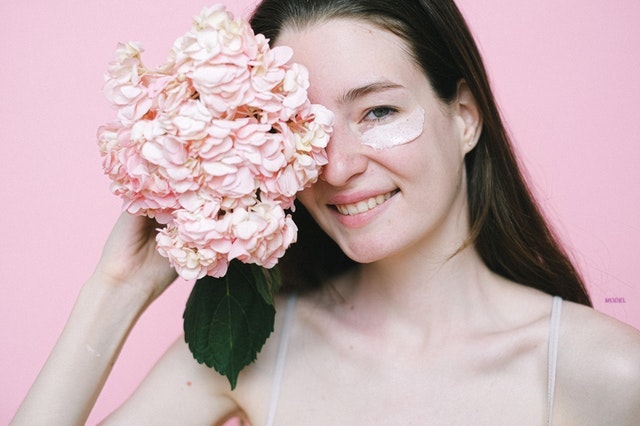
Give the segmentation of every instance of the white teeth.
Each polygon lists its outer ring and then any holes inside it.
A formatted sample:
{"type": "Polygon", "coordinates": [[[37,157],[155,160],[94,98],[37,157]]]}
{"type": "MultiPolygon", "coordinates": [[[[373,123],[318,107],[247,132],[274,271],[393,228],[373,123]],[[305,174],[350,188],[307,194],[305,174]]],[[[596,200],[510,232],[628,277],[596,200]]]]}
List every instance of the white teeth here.
{"type": "Polygon", "coordinates": [[[385,202],[387,200],[392,196],[391,192],[383,195],[379,195],[365,200],[359,201],[358,203],[342,205],[337,205],[335,206],[339,212],[344,215],[354,215],[366,212],[385,202]]]}

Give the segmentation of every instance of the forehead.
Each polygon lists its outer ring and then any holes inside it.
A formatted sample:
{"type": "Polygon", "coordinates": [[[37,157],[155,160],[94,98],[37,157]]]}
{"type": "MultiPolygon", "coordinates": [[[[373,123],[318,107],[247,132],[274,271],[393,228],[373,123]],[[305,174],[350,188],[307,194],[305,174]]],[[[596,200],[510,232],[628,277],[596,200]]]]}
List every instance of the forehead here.
{"type": "Polygon", "coordinates": [[[277,39],[276,45],[286,45],[292,47],[294,51],[293,61],[305,65],[309,70],[311,87],[309,95],[313,98],[325,98],[330,93],[343,92],[362,85],[379,81],[388,81],[404,86],[415,84],[424,84],[426,80],[420,68],[416,65],[409,52],[409,48],[403,40],[394,34],[377,26],[356,19],[333,19],[328,21],[312,24],[301,29],[285,29],[277,39]]]}

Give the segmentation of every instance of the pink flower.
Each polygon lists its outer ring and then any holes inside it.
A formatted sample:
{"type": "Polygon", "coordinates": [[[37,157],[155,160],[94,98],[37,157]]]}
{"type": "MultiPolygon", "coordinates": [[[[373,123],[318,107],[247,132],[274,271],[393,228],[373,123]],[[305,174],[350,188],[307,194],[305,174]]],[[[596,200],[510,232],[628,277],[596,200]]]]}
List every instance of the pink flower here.
{"type": "Polygon", "coordinates": [[[245,263],[254,263],[267,268],[273,267],[291,244],[295,241],[297,229],[290,216],[285,216],[284,210],[277,203],[260,203],[247,210],[238,209],[233,212],[232,231],[235,237],[229,256],[231,259],[236,258],[245,263]]]}
{"type": "Polygon", "coordinates": [[[310,103],[307,97],[308,73],[303,66],[288,63],[292,56],[291,49],[283,46],[271,49],[263,35],[254,35],[247,21],[233,18],[221,5],[204,9],[195,19],[191,30],[176,40],[166,63],[153,70],[146,68],[140,58],[142,47],[136,43],[120,44],[106,74],[105,95],[117,111],[117,121],[98,128],[98,143],[105,173],[111,178],[111,191],[123,199],[123,208],[132,213],[153,217],[166,226],[157,234],[157,247],[184,279],[196,279],[206,275],[223,276],[232,258],[272,268],[296,238],[297,228],[284,209],[292,208],[296,193],[317,180],[322,167],[327,161],[325,150],[331,132],[332,114],[325,108],[310,103]]]}
{"type": "Polygon", "coordinates": [[[178,234],[179,232],[176,224],[169,224],[166,228],[162,229],[156,236],[157,248],[159,253],[168,258],[171,264],[182,278],[188,280],[200,279],[206,275],[218,276],[222,276],[226,273],[228,266],[228,261],[225,254],[182,240],[178,234]]]}
{"type": "Polygon", "coordinates": [[[141,84],[141,77],[145,70],[140,60],[140,55],[142,48],[136,43],[128,43],[126,44],[119,44],[116,54],[116,60],[111,63],[109,67],[105,85],[104,92],[107,98],[114,106],[118,107],[118,118],[124,123],[129,123],[140,118],[145,115],[151,106],[151,101],[146,95],[147,88],[141,84]]]}
{"type": "Polygon", "coordinates": [[[208,128],[213,117],[202,99],[196,100],[190,100],[184,102],[179,109],[177,115],[173,118],[172,123],[175,127],[177,133],[181,138],[189,140],[196,140],[204,138],[207,134],[208,128]]]}
{"type": "Polygon", "coordinates": [[[182,104],[195,96],[196,92],[190,80],[187,80],[185,76],[177,75],[178,76],[171,75],[171,80],[164,86],[163,90],[155,95],[157,110],[163,113],[168,114],[178,110],[182,104]]]}
{"type": "MultiPolygon", "coordinates": [[[[251,83],[254,89],[259,93],[272,91],[276,86],[282,82],[285,76],[286,72],[285,64],[290,60],[293,54],[292,50],[287,46],[279,46],[272,49],[264,51],[258,60],[252,61],[251,78],[251,83]]],[[[261,46],[267,46],[266,41],[263,36],[260,40],[261,46]]]]}
{"type": "Polygon", "coordinates": [[[221,117],[232,116],[237,108],[244,103],[246,103],[246,96],[249,88],[248,83],[250,75],[246,65],[238,65],[227,63],[215,64],[202,65],[196,68],[191,74],[192,80],[194,87],[202,99],[216,115],[221,117]]]}
{"type": "Polygon", "coordinates": [[[282,92],[286,95],[282,102],[283,106],[281,117],[282,120],[288,120],[292,118],[298,110],[304,106],[308,101],[307,96],[307,90],[309,85],[308,78],[308,70],[303,66],[298,64],[294,64],[286,71],[282,86],[282,92]]]}

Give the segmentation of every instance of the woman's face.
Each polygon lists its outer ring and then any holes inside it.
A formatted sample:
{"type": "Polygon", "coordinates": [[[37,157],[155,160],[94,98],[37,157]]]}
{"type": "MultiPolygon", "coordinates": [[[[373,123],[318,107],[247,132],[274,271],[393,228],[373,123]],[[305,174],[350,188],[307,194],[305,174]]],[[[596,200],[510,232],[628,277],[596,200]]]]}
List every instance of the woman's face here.
{"type": "Polygon", "coordinates": [[[479,125],[474,103],[463,84],[459,100],[449,105],[441,102],[434,94],[421,69],[412,61],[402,40],[393,34],[363,22],[345,19],[314,25],[301,31],[285,30],[277,40],[277,45],[287,45],[294,49],[294,61],[307,66],[310,78],[309,96],[312,102],[322,104],[335,114],[334,131],[327,150],[329,161],[317,183],[301,192],[298,197],[320,225],[340,246],[347,255],[356,261],[366,263],[417,250],[425,254],[449,256],[463,243],[468,234],[464,156],[475,143],[479,125]]]}

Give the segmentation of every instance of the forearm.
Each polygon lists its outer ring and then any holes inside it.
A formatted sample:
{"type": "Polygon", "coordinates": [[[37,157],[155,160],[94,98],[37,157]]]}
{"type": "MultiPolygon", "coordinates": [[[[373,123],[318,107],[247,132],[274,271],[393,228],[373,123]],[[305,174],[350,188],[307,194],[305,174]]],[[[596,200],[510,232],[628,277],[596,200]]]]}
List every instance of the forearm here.
{"type": "Polygon", "coordinates": [[[111,287],[95,279],[91,279],[83,287],[62,334],[12,422],[13,425],[62,424],[69,425],[84,424],[105,382],[129,332],[148,303],[143,293],[132,291],[129,286],[111,287]]]}

